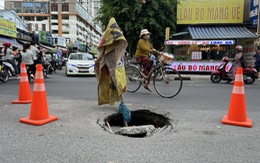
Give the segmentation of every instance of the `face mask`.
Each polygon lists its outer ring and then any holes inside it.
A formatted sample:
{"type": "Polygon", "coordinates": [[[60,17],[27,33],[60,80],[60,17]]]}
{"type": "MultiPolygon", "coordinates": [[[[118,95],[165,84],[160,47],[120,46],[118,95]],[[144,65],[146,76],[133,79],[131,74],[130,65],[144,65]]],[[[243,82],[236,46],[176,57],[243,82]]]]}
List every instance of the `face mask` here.
{"type": "Polygon", "coordinates": [[[143,37],[148,40],[149,38],[150,40],[150,34],[149,36],[148,34],[143,37]]]}

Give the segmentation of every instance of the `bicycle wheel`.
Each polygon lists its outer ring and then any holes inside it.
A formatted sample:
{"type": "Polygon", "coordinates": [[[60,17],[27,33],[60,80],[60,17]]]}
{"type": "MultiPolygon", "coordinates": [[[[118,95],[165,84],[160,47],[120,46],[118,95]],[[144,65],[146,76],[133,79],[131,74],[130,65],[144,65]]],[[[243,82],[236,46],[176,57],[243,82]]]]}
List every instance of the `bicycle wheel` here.
{"type": "Polygon", "coordinates": [[[156,91],[159,95],[165,98],[171,98],[175,96],[181,91],[183,83],[181,76],[179,72],[171,68],[165,68],[157,71],[153,80],[153,84],[156,91]],[[161,77],[162,75],[162,80],[158,80],[159,76],[161,77]]]}
{"type": "Polygon", "coordinates": [[[126,74],[127,86],[127,91],[133,93],[135,92],[140,88],[142,79],[141,75],[138,69],[134,66],[127,66],[125,69],[126,74]]]}

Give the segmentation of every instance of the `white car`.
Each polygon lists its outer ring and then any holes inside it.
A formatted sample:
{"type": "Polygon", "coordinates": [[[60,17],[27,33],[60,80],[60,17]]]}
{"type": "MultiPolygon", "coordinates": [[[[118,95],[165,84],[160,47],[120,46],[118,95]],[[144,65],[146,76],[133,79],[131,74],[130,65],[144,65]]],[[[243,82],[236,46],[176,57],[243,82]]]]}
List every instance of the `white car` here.
{"type": "Polygon", "coordinates": [[[79,52],[75,53],[71,53],[68,58],[66,65],[66,72],[65,72],[67,76],[72,75],[95,75],[94,69],[94,65],[95,63],[94,59],[92,55],[88,53],[82,53],[79,52]]]}

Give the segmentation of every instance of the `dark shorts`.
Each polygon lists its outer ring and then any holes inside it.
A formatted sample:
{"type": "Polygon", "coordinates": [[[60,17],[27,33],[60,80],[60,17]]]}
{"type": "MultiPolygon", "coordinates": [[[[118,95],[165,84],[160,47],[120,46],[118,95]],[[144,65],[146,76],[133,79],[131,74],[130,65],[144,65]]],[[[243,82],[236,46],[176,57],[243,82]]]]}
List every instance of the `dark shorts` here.
{"type": "Polygon", "coordinates": [[[258,71],[256,72],[260,72],[260,66],[255,66],[255,69],[258,71]]]}

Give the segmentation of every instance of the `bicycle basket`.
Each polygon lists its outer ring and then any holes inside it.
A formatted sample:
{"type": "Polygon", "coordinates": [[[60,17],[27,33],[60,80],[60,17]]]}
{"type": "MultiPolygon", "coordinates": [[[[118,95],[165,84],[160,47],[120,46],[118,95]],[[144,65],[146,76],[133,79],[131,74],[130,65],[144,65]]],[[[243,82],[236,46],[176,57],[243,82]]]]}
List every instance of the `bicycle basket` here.
{"type": "Polygon", "coordinates": [[[173,54],[163,53],[162,52],[160,59],[159,60],[165,64],[169,64],[173,61],[174,57],[173,54]]]}

